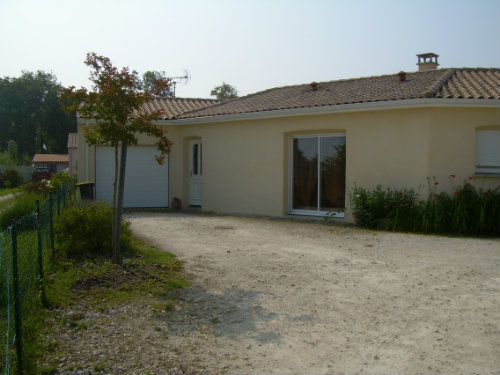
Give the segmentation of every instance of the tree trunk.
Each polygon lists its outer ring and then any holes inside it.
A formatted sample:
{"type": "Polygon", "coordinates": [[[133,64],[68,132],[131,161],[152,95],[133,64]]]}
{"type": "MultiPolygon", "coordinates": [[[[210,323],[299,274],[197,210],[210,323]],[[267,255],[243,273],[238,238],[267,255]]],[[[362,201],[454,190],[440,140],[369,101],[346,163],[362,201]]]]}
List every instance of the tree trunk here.
{"type": "Polygon", "coordinates": [[[121,224],[123,203],[124,189],[124,185],[126,165],[127,149],[127,142],[122,140],[121,150],[120,167],[119,171],[118,192],[117,200],[116,205],[115,220],[114,221],[115,225],[113,234],[114,242],[113,244],[114,248],[113,247],[114,262],[118,264],[122,264],[122,258],[120,252],[120,246],[121,224]]]}

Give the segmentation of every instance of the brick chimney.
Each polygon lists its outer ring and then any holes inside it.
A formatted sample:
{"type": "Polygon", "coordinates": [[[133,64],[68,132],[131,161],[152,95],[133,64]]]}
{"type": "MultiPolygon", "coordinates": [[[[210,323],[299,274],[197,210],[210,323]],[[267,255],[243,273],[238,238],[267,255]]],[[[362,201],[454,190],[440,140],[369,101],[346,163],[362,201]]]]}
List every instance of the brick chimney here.
{"type": "Polygon", "coordinates": [[[424,54],[419,54],[417,55],[418,59],[418,63],[417,64],[419,67],[419,72],[422,72],[436,70],[439,65],[438,62],[438,57],[440,56],[434,53],[422,53],[424,54]]]}

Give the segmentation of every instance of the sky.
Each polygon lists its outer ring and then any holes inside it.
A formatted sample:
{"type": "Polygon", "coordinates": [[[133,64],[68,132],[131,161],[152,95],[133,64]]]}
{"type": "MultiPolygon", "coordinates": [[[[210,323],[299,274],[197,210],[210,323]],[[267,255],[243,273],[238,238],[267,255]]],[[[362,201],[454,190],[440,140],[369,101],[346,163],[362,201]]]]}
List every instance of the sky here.
{"type": "Polygon", "coordinates": [[[417,54],[431,52],[438,53],[440,67],[500,67],[500,0],[210,0],[0,0],[0,77],[18,77],[24,70],[52,72],[63,86],[90,87],[89,70],[84,63],[87,52],[93,52],[108,57],[119,68],[126,66],[141,73],[151,70],[164,71],[171,77],[184,76],[186,71],[192,76],[188,84],[180,83],[176,86],[176,97],[209,98],[211,89],[225,81],[236,88],[240,96],[280,86],[396,73],[400,71],[417,71],[417,54]]]}

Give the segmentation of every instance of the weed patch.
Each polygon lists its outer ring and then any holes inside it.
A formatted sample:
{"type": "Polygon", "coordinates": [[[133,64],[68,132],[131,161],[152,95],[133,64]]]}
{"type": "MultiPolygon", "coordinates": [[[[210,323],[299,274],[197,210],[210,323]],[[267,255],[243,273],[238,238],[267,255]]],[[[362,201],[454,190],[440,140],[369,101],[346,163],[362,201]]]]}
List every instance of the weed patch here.
{"type": "MultiPolygon", "coordinates": [[[[172,311],[176,305],[169,293],[174,290],[188,285],[182,273],[182,265],[172,254],[160,251],[141,240],[132,237],[130,254],[121,266],[102,258],[83,261],[75,259],[67,259],[54,265],[48,276],[47,287],[47,296],[49,307],[46,311],[47,316],[61,329],[72,332],[85,332],[93,328],[96,323],[91,317],[98,313],[102,313],[123,306],[151,306],[155,310],[172,311]]],[[[40,333],[40,349],[37,355],[39,373],[51,373],[57,366],[62,349],[58,344],[58,338],[48,324],[40,333]]],[[[92,369],[94,373],[106,373],[108,367],[105,362],[97,362],[92,369]]],[[[106,324],[103,320],[98,324],[106,324]]]]}

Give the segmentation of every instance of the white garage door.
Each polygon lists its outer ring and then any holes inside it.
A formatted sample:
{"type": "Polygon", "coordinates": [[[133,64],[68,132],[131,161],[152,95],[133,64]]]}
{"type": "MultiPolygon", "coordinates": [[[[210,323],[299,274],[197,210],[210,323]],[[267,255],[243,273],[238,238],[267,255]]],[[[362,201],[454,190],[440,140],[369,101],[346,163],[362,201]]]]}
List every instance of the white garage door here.
{"type": "MultiPolygon", "coordinates": [[[[139,207],[168,207],[168,158],[161,167],[155,160],[154,157],[158,152],[155,147],[134,147],[130,146],[127,150],[127,159],[125,181],[124,201],[123,206],[128,208],[139,207]]],[[[111,147],[96,147],[96,199],[112,202],[113,196],[114,164],[114,149],[111,147]]]]}

